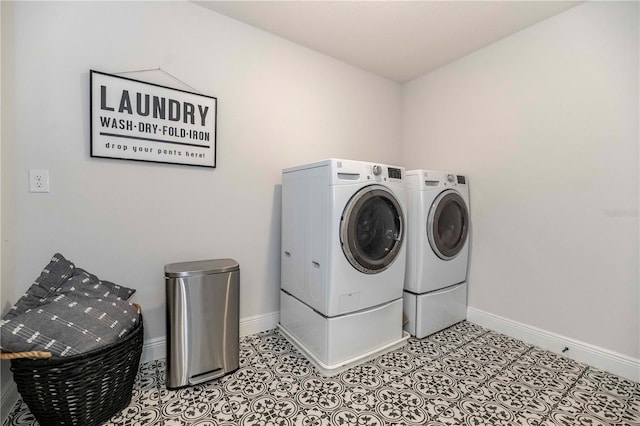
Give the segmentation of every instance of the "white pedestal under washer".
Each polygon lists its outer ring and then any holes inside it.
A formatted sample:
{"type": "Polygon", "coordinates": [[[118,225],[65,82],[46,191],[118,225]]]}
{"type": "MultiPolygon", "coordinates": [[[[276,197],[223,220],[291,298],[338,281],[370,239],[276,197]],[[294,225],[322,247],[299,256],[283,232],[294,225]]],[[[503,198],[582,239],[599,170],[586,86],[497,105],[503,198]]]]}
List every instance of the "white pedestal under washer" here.
{"type": "Polygon", "coordinates": [[[280,327],[284,334],[303,351],[323,374],[329,375],[367,356],[405,341],[408,335],[402,331],[402,303],[406,256],[405,240],[406,206],[405,170],[399,167],[350,160],[330,159],[283,170],[282,207],[281,312],[280,327]]]}
{"type": "Polygon", "coordinates": [[[468,266],[470,217],[469,210],[469,194],[467,177],[446,172],[423,170],[407,171],[408,194],[407,259],[404,289],[404,312],[408,320],[405,330],[418,338],[422,338],[465,319],[466,315],[467,286],[466,282],[468,266]]]}

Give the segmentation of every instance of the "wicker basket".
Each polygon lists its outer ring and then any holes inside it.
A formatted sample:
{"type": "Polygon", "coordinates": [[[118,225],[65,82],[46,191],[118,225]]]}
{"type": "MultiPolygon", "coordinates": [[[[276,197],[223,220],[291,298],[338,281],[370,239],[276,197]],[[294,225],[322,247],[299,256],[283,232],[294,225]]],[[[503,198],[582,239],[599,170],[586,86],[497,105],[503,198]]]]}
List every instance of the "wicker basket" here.
{"type": "MultiPolygon", "coordinates": [[[[42,359],[24,358],[11,359],[11,370],[19,392],[29,409],[41,426],[54,425],[66,425],[87,426],[98,425],[106,421],[130,404],[134,382],[138,369],[143,343],[143,323],[141,314],[139,322],[129,334],[115,343],[83,354],[64,358],[46,358],[42,359]]],[[[47,353],[42,354],[33,356],[47,357],[47,353]]]]}

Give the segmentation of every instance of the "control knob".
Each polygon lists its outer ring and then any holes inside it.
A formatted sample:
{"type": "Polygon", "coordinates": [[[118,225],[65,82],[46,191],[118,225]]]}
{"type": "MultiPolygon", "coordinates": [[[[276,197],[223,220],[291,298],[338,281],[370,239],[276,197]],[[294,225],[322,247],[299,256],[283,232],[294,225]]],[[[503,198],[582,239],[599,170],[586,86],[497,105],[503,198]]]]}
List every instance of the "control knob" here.
{"type": "Polygon", "coordinates": [[[382,172],[382,167],[379,165],[375,165],[372,167],[372,171],[375,176],[379,176],[382,172]]]}

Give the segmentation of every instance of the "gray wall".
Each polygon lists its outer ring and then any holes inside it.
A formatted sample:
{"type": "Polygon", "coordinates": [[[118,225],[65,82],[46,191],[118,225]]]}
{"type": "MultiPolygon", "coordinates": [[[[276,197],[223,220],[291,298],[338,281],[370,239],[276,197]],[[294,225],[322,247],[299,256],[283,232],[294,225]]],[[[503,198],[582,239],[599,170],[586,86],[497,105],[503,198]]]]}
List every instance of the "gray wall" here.
{"type": "MultiPolygon", "coordinates": [[[[165,336],[163,265],[177,261],[230,257],[241,263],[241,320],[279,311],[280,189],[282,168],[329,157],[343,157],[396,164],[400,157],[396,144],[399,126],[401,88],[397,84],[230,19],[189,2],[15,2],[14,7],[14,42],[5,47],[15,47],[11,77],[14,94],[8,107],[16,114],[9,124],[14,127],[14,137],[3,137],[2,215],[3,227],[1,308],[3,312],[25,291],[57,250],[99,277],[138,289],[133,299],[144,307],[146,339],[165,336]],[[89,69],[113,73],[160,67],[201,93],[218,97],[218,167],[214,169],[89,158],[89,69]],[[28,193],[28,169],[49,169],[51,185],[50,194],[28,193]]],[[[124,75],[185,89],[184,84],[159,71],[124,75]]]]}
{"type": "Polygon", "coordinates": [[[638,359],[640,354],[638,219],[639,163],[638,2],[587,2],[515,34],[411,82],[404,86],[402,163],[409,168],[428,168],[458,171],[470,175],[472,238],[469,278],[469,306],[499,316],[638,359]]]}

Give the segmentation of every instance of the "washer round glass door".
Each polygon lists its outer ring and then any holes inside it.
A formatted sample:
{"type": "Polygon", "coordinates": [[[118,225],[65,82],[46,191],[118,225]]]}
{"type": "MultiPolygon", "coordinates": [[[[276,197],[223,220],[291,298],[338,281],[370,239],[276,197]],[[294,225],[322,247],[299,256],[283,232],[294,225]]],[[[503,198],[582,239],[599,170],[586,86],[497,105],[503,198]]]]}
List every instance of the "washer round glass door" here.
{"type": "Polygon", "coordinates": [[[459,193],[453,190],[447,190],[438,195],[434,201],[430,209],[427,222],[427,232],[430,245],[437,256],[444,260],[450,260],[456,257],[465,245],[468,234],[469,220],[467,207],[465,202],[459,194],[459,193]]]}
{"type": "Polygon", "coordinates": [[[350,199],[342,215],[340,227],[340,238],[343,251],[349,263],[362,273],[375,274],[384,271],[391,265],[397,256],[403,242],[404,224],[402,213],[398,200],[388,189],[380,185],[371,185],[363,188],[350,199]]]}

